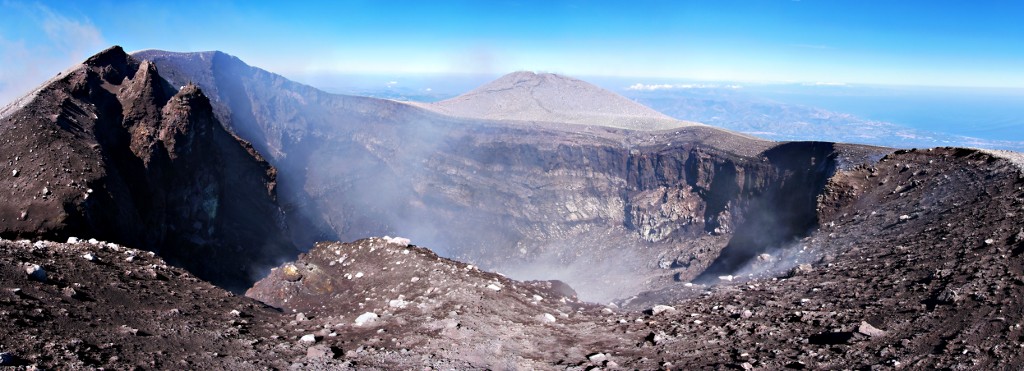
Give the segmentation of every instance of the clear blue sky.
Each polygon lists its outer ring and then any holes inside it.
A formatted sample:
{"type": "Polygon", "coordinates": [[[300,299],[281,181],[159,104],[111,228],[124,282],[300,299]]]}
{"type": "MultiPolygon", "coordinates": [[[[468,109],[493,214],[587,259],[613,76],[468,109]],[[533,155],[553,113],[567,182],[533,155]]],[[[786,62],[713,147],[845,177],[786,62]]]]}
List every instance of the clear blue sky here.
{"type": "Polygon", "coordinates": [[[609,2],[595,1],[333,1],[313,2],[271,1],[24,1],[0,0],[0,101],[12,90],[25,90],[104,47],[118,43],[129,51],[152,48],[179,51],[223,50],[249,63],[290,77],[314,73],[502,73],[518,70],[550,71],[579,76],[599,75],[763,82],[810,82],[1003,87],[1024,88],[1024,1],[887,1],[763,0],[729,1],[694,0],[609,2]]]}

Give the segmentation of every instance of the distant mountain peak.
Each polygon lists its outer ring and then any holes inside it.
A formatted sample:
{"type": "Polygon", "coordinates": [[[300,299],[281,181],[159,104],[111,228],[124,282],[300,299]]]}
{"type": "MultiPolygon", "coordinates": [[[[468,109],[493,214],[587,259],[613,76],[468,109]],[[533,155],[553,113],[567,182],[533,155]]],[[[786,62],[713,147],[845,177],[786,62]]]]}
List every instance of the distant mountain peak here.
{"type": "Polygon", "coordinates": [[[517,71],[505,75],[460,96],[432,104],[422,105],[426,108],[453,116],[483,119],[563,123],[614,127],[643,130],[667,129],[694,124],[677,120],[612,92],[579,79],[552,73],[517,71]]]}

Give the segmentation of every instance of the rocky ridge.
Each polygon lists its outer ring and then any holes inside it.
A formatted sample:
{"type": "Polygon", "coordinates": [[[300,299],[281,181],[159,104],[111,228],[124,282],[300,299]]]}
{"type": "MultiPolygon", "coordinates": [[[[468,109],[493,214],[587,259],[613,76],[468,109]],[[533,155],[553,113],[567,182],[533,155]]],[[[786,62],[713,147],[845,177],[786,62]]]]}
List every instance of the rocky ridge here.
{"type": "Polygon", "coordinates": [[[245,289],[263,270],[296,251],[285,238],[283,216],[275,200],[275,171],[248,144],[234,137],[218,123],[207,96],[195,85],[186,85],[177,91],[161,78],[154,64],[129,57],[120,47],[113,47],[92,57],[79,66],[63,73],[22,103],[8,108],[0,125],[4,161],[0,163],[0,186],[8,193],[0,207],[0,235],[7,237],[41,237],[60,239],[72,236],[92,237],[150,248],[175,264],[189,266],[197,275],[235,289],[245,289]],[[242,259],[240,252],[254,253],[242,259]]]}

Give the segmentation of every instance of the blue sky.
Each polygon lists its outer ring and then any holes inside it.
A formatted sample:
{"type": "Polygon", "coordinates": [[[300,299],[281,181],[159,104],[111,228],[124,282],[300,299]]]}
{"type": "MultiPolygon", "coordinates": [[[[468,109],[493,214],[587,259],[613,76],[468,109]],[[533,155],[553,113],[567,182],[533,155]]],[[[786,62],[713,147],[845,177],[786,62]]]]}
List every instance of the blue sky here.
{"type": "Polygon", "coordinates": [[[813,0],[677,1],[325,1],[321,2],[197,1],[0,1],[0,99],[5,101],[108,45],[119,44],[129,51],[152,48],[179,51],[223,50],[251,64],[288,76],[330,73],[472,73],[498,74],[518,70],[548,71],[578,76],[623,76],[759,82],[799,82],[1000,87],[1024,88],[1024,1],[817,1],[813,0]]]}

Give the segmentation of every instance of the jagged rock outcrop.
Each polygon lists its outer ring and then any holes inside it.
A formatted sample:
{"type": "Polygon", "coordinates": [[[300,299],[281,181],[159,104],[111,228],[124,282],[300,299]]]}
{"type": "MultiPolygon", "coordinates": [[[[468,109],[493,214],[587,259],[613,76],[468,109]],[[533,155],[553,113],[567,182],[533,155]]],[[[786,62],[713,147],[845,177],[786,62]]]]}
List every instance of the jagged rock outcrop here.
{"type": "Polygon", "coordinates": [[[243,289],[271,266],[295,253],[284,232],[283,217],[275,199],[275,171],[248,144],[227,133],[215,116],[209,100],[196,85],[185,85],[178,91],[161,78],[154,64],[128,56],[120,47],[113,47],[92,57],[79,66],[59,75],[17,106],[6,107],[0,124],[4,161],[0,167],[7,176],[0,178],[0,185],[8,194],[0,207],[1,235],[8,237],[43,237],[59,239],[71,236],[90,237],[150,248],[172,263],[187,267],[199,276],[236,290],[243,289]]]}

